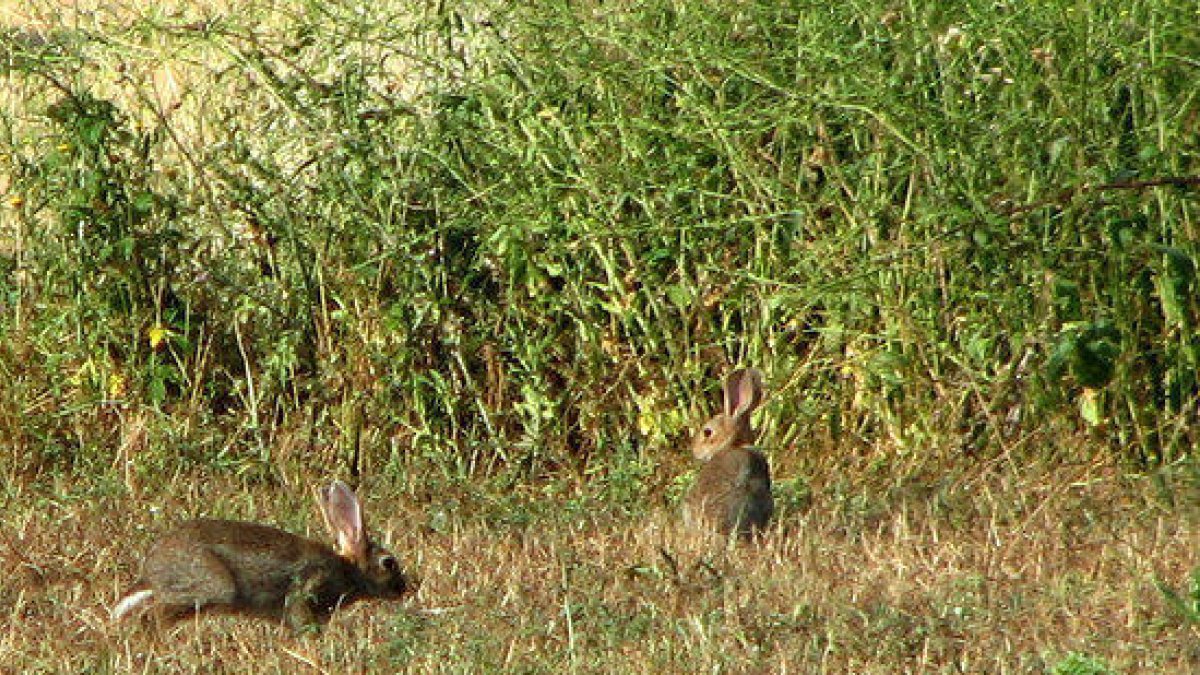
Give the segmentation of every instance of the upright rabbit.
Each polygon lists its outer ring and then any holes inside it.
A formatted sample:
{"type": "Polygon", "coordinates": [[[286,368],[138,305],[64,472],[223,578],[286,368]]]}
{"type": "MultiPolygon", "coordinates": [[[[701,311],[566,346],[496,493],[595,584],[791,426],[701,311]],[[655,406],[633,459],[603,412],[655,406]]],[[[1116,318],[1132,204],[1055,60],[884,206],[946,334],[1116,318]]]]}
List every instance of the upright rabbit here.
{"type": "Polygon", "coordinates": [[[692,453],[702,464],[695,486],[685,500],[685,514],[690,522],[701,521],[723,533],[749,537],[766,526],[774,511],[768,462],[765,457],[753,444],[756,434],[751,425],[751,415],[763,398],[763,375],[757,369],[739,369],[729,375],[724,384],[724,410],[705,423],[692,441],[692,453]]]}
{"type": "Polygon", "coordinates": [[[368,538],[358,498],[346,484],[338,481],[319,492],[318,501],[328,527],[336,542],[336,548],[271,527],[247,522],[206,519],[186,521],[159,539],[146,557],[140,582],[113,608],[114,621],[150,610],[157,619],[169,623],[205,610],[248,615],[285,621],[298,631],[326,623],[335,609],[365,598],[399,599],[409,586],[395,557],[368,538]]]}

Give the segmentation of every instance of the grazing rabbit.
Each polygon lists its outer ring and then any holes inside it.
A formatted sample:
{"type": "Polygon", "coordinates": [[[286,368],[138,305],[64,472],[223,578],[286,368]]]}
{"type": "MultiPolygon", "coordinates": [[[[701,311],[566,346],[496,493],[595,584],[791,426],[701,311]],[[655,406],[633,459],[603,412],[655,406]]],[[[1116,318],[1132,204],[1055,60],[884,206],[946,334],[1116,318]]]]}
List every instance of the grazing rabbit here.
{"type": "Polygon", "coordinates": [[[236,521],[205,519],[186,521],[157,541],[145,559],[141,581],[113,608],[113,620],[148,610],[161,622],[170,623],[204,610],[248,615],[286,621],[299,632],[326,623],[334,610],[363,598],[400,598],[409,586],[394,556],[369,539],[358,499],[347,485],[337,480],[329,487],[320,491],[318,501],[328,527],[336,541],[336,551],[329,546],[265,525],[236,521]]]}
{"type": "Polygon", "coordinates": [[[693,455],[703,463],[696,482],[685,503],[685,516],[690,523],[701,521],[723,533],[749,537],[766,526],[774,510],[768,462],[763,454],[753,446],[755,433],[751,425],[751,414],[761,401],[763,393],[763,375],[757,369],[739,369],[728,375],[724,385],[724,410],[706,422],[692,442],[693,455]]]}

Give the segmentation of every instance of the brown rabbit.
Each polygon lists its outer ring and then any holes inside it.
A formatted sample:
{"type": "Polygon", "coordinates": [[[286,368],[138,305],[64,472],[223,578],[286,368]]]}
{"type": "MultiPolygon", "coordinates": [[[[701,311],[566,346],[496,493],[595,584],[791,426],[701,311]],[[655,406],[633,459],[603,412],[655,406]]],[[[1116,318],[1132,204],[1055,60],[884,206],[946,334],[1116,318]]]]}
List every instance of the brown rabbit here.
{"type": "Polygon", "coordinates": [[[146,556],[141,580],[113,609],[113,620],[150,610],[159,622],[170,623],[204,610],[240,614],[287,621],[297,631],[324,625],[334,610],[363,598],[400,598],[409,587],[395,557],[368,538],[358,498],[346,484],[337,481],[319,493],[318,501],[328,527],[336,541],[336,548],[265,525],[238,521],[203,519],[186,521],[159,539],[146,556]]]}
{"type": "Polygon", "coordinates": [[[751,414],[761,401],[763,393],[763,375],[757,369],[739,369],[728,375],[724,385],[724,410],[706,422],[692,442],[692,453],[702,464],[696,483],[685,502],[685,514],[689,522],[703,521],[723,533],[749,537],[764,529],[774,511],[768,462],[762,452],[752,446],[756,435],[751,425],[751,414]]]}

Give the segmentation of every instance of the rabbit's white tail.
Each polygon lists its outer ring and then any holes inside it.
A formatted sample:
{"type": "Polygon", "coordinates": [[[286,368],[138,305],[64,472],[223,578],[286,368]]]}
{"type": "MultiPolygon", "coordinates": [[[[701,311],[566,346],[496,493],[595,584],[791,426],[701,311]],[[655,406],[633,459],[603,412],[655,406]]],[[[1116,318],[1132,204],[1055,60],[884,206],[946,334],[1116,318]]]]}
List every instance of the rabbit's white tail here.
{"type": "Polygon", "coordinates": [[[111,618],[113,622],[120,621],[126,616],[133,612],[141,613],[145,609],[145,605],[152,601],[154,593],[149,588],[131,593],[118,602],[114,607],[111,613],[111,618]]]}

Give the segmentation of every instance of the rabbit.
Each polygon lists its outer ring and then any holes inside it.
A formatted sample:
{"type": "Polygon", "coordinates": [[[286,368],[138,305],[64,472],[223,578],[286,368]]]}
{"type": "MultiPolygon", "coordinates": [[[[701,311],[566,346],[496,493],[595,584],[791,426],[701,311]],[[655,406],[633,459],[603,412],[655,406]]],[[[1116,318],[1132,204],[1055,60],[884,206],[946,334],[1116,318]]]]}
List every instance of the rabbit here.
{"type": "Polygon", "coordinates": [[[760,450],[752,446],[756,435],[751,425],[751,415],[763,398],[763,374],[756,369],[738,369],[729,375],[724,384],[724,410],[707,421],[692,440],[692,453],[702,464],[695,485],[685,499],[685,518],[691,523],[702,522],[724,534],[736,534],[743,538],[749,538],[760,532],[768,523],[774,510],[768,461],[760,450]]]}
{"type": "Polygon", "coordinates": [[[365,530],[361,506],[353,491],[344,483],[337,481],[317,494],[319,505],[337,548],[265,525],[231,520],[198,519],[184,522],[155,542],[145,559],[141,579],[113,609],[113,621],[149,611],[160,622],[168,624],[206,610],[286,621],[295,631],[317,630],[328,621],[334,610],[364,598],[399,599],[410,587],[395,557],[372,541],[365,530]]]}

